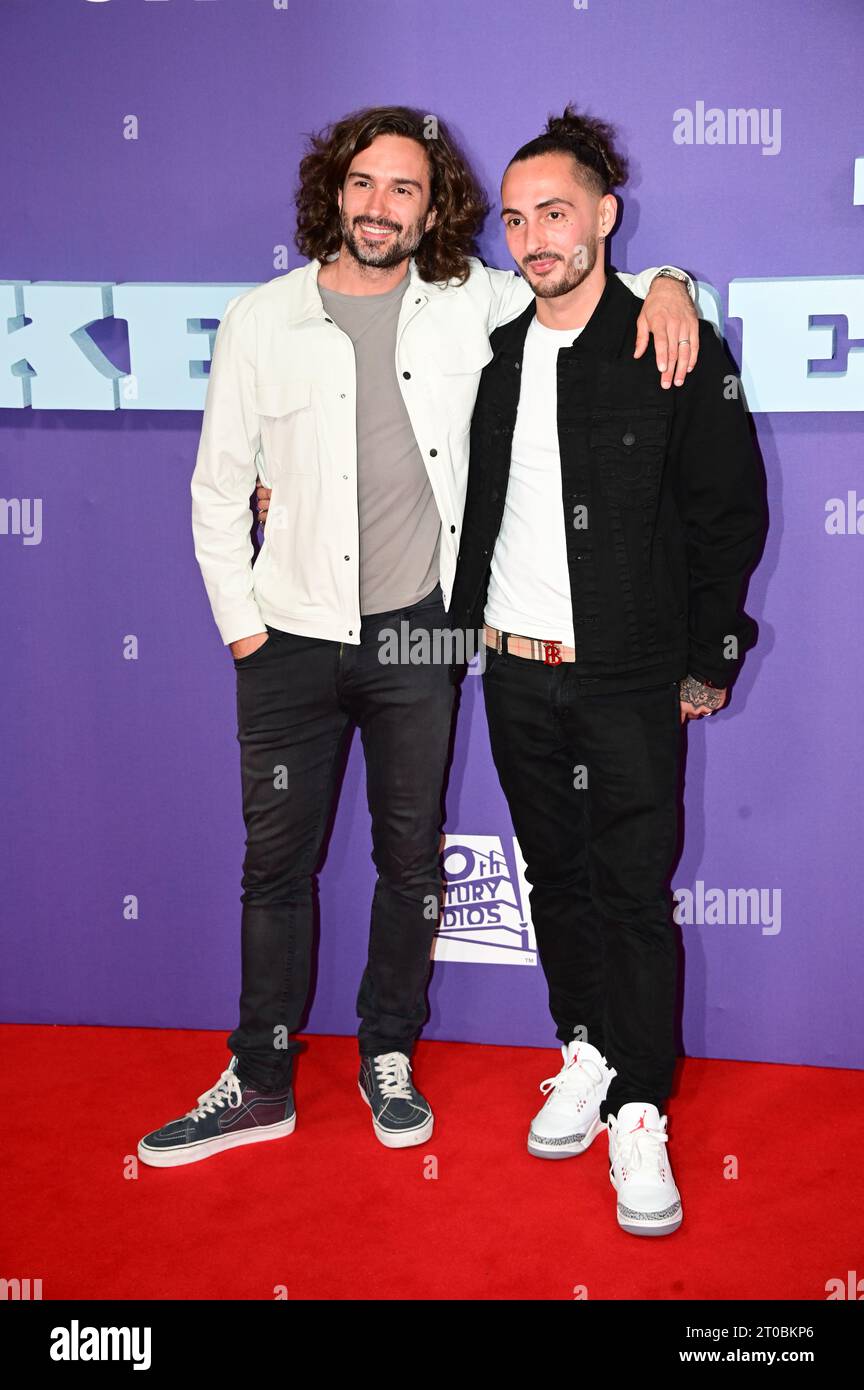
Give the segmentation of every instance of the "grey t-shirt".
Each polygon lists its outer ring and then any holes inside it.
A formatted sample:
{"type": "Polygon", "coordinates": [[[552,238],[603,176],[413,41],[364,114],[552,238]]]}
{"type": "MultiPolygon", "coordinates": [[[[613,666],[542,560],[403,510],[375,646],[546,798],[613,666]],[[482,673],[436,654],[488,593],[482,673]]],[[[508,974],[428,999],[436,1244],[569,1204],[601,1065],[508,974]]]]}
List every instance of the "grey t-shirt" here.
{"type": "Polygon", "coordinates": [[[325,311],[351,339],[355,348],[357,417],[357,478],[360,543],[360,615],[376,614],[413,604],[426,596],[439,581],[440,516],[397,380],[395,361],[396,336],[401,304],[409,279],[408,275],[388,293],[367,296],[343,294],[318,285],[325,311]]]}

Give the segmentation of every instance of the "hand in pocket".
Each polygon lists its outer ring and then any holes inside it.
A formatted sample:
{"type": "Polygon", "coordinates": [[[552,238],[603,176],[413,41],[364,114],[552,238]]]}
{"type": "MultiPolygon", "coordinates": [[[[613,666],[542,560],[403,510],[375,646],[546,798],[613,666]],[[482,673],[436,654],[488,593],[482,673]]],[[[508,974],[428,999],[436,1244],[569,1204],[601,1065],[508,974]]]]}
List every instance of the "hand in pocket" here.
{"type": "Polygon", "coordinates": [[[266,631],[240,639],[230,644],[231,651],[235,660],[250,656],[269,640],[269,635],[266,631]]]}

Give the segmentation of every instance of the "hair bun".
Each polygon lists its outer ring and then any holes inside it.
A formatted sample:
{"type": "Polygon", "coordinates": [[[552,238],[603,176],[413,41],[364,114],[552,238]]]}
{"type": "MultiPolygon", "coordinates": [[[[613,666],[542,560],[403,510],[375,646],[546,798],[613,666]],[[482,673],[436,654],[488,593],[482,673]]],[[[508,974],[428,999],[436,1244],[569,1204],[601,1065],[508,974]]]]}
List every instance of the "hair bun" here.
{"type": "Polygon", "coordinates": [[[561,115],[549,115],[546,128],[546,136],[571,147],[575,156],[597,170],[609,188],[622,185],[628,179],[628,164],[626,158],[615,149],[616,132],[614,126],[596,117],[579,111],[569,102],[561,115]]]}
{"type": "Polygon", "coordinates": [[[583,177],[588,180],[593,191],[604,194],[627,182],[628,174],[628,160],[616,149],[617,135],[614,126],[588,113],[581,113],[569,102],[561,114],[548,116],[544,133],[524,144],[513,157],[511,163],[551,153],[561,153],[572,156],[578,165],[583,166],[583,177]]]}
{"type": "Polygon", "coordinates": [[[564,114],[559,116],[550,116],[547,122],[547,133],[557,136],[577,136],[584,140],[589,137],[591,128],[585,117],[579,115],[568,107],[564,114]]]}

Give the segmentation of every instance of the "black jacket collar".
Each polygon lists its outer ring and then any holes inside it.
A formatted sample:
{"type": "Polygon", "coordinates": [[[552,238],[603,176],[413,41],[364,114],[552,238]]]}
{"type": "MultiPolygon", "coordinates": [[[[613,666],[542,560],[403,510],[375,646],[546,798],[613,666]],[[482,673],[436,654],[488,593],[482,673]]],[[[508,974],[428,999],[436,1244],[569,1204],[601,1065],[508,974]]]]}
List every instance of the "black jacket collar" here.
{"type": "MultiPolygon", "coordinates": [[[[570,354],[595,354],[601,356],[614,356],[619,354],[629,333],[635,347],[635,322],[642,307],[642,300],[628,289],[618,277],[614,267],[607,269],[606,283],[602,295],[590,318],[570,349],[563,349],[570,354]]],[[[521,358],[529,325],[536,313],[536,297],[519,316],[494,331],[491,340],[495,353],[521,358]]]]}

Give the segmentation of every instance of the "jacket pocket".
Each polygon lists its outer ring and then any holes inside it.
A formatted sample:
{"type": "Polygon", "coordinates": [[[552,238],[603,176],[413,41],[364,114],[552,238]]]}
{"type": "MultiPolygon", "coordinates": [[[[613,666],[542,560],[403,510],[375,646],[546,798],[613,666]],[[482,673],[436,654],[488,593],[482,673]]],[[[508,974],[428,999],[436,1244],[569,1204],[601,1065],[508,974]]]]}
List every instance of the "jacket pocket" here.
{"type": "Polygon", "coordinates": [[[320,466],[316,423],[311,381],[294,380],[283,382],[259,382],[256,389],[256,411],[260,418],[261,447],[268,476],[273,479],[286,475],[302,474],[318,475],[320,466]]]}
{"type": "Polygon", "coordinates": [[[604,492],[610,501],[623,508],[652,509],[657,501],[668,430],[668,415],[649,412],[611,409],[592,416],[589,431],[589,447],[592,457],[597,463],[604,492]]]}
{"type": "Polygon", "coordinates": [[[446,431],[452,456],[459,461],[459,471],[464,473],[467,463],[472,416],[484,367],[493,357],[492,349],[485,333],[461,337],[450,334],[443,338],[425,366],[429,377],[430,401],[434,414],[429,423],[437,430],[446,431]]]}

